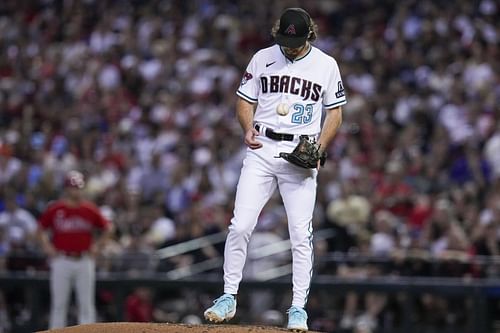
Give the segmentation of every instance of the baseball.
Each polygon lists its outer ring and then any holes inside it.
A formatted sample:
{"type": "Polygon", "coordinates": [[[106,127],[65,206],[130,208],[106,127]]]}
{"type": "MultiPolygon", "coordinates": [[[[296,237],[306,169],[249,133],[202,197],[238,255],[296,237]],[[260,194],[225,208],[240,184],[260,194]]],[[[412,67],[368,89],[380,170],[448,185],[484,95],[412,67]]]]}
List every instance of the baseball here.
{"type": "Polygon", "coordinates": [[[281,103],[277,106],[276,111],[279,115],[284,116],[288,114],[289,110],[289,106],[285,103],[281,103]]]}

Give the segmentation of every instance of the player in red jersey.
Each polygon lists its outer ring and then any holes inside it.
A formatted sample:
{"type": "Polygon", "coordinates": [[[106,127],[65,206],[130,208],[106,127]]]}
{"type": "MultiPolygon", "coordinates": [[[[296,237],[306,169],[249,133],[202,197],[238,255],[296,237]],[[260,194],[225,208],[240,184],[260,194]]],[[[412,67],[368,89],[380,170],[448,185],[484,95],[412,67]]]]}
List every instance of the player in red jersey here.
{"type": "Polygon", "coordinates": [[[95,322],[95,257],[100,251],[111,234],[113,229],[112,225],[101,213],[95,204],[83,198],[82,191],[85,185],[84,175],[77,171],[70,171],[65,178],[65,186],[64,197],[49,205],[39,219],[38,236],[43,249],[50,259],[50,279],[51,301],[50,328],[66,327],[68,305],[72,288],[76,288],[76,295],[78,306],[78,322],[82,324],[95,322]],[[100,231],[98,239],[94,239],[94,232],[100,231]]]}

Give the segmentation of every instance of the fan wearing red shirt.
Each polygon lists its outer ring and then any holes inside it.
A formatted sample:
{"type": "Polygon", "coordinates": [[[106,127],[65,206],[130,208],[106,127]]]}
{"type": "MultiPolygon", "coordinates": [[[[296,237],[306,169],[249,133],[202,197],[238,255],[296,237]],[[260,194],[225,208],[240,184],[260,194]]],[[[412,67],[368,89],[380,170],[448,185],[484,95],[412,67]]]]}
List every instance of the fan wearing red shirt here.
{"type": "Polygon", "coordinates": [[[153,308],[151,291],[149,289],[142,287],[138,287],[132,294],[127,297],[126,302],[126,310],[125,315],[126,321],[133,322],[151,322],[153,319],[153,308]]]}
{"type": "Polygon", "coordinates": [[[78,305],[78,320],[79,324],[91,323],[96,321],[95,304],[95,256],[99,253],[112,232],[112,224],[104,218],[95,204],[83,198],[82,191],[85,185],[85,180],[83,174],[77,171],[70,171],[65,178],[65,189],[63,198],[49,205],[39,218],[38,236],[43,249],[50,259],[50,281],[51,301],[50,328],[66,327],[68,306],[72,289],[76,288],[76,297],[78,305]],[[94,234],[99,230],[99,236],[94,241],[94,234]]]}

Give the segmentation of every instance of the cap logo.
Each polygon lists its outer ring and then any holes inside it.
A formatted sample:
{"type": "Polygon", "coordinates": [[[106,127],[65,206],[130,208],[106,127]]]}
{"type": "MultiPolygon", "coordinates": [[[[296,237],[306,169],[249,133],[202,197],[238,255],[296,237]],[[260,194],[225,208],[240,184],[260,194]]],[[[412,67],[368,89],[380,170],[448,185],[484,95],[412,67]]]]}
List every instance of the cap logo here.
{"type": "Polygon", "coordinates": [[[296,35],[296,30],[294,24],[291,24],[286,28],[285,33],[285,34],[290,35],[296,35]]]}

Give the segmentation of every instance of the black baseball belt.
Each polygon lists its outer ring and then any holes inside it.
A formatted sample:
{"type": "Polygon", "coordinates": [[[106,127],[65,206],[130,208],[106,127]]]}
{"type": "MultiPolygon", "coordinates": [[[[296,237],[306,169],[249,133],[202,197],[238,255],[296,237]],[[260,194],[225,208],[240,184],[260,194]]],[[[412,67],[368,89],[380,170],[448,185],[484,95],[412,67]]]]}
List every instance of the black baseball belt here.
{"type": "MultiPolygon", "coordinates": [[[[267,137],[273,140],[278,141],[294,141],[294,139],[303,136],[303,135],[297,135],[286,133],[279,133],[258,123],[257,122],[254,126],[254,128],[260,133],[262,133],[267,137]]],[[[304,135],[310,138],[314,138],[316,136],[312,135],[304,135]]]]}

